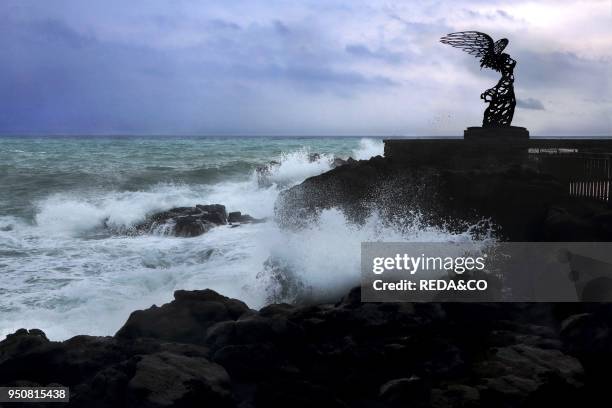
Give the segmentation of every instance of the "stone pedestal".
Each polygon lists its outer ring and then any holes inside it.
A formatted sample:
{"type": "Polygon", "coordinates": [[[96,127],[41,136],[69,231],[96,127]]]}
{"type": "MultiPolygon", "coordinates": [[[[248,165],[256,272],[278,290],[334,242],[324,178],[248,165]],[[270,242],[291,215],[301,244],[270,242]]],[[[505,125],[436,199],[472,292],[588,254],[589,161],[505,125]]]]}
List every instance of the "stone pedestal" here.
{"type": "Polygon", "coordinates": [[[468,127],[464,132],[464,139],[468,140],[496,139],[529,140],[529,132],[525,127],[507,126],[502,127],[468,127]]]}

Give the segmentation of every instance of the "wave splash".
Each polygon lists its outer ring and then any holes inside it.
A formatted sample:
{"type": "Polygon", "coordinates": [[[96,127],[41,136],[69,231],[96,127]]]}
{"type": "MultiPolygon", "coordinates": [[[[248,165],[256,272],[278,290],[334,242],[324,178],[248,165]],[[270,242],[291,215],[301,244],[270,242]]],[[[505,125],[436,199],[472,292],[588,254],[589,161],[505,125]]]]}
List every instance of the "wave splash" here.
{"type": "Polygon", "coordinates": [[[367,160],[372,157],[379,156],[384,156],[384,144],[382,140],[365,138],[360,140],[358,148],[353,151],[353,158],[356,160],[367,160]]]}
{"type": "MultiPolygon", "coordinates": [[[[250,307],[258,308],[272,301],[298,301],[312,297],[332,296],[358,282],[361,242],[377,240],[398,241],[444,241],[470,239],[469,234],[454,234],[419,223],[418,219],[403,220],[401,228],[387,224],[376,212],[362,225],[350,224],[339,209],[324,210],[318,221],[299,231],[283,231],[273,221],[274,203],[281,190],[332,168],[333,155],[321,154],[314,158],[308,149],[299,149],[276,157],[277,165],[269,167],[270,186],[260,187],[255,168],[241,179],[212,184],[161,183],[141,191],[73,191],[52,195],[38,202],[33,223],[14,217],[0,217],[0,271],[5,283],[0,293],[0,337],[22,327],[41,328],[53,339],[64,339],[76,334],[110,335],[120,327],[131,311],[170,301],[174,290],[211,288],[228,296],[243,299],[250,307]],[[116,233],[143,220],[152,213],[174,207],[222,203],[230,211],[238,210],[269,221],[261,224],[243,225],[238,228],[220,226],[199,237],[185,239],[153,234],[134,237],[116,233]]],[[[382,141],[364,139],[350,155],[358,160],[382,153],[382,141]]]]}

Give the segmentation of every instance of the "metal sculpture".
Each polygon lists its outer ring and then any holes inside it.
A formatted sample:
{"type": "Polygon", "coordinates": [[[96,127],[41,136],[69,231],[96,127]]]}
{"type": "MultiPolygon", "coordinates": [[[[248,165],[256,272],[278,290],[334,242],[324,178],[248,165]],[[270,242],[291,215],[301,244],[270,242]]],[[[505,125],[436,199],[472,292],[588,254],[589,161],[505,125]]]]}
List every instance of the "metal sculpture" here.
{"type": "Polygon", "coordinates": [[[490,104],[484,112],[483,127],[509,127],[512,121],[516,104],[514,89],[514,69],[516,62],[507,54],[502,52],[510,42],[506,39],[501,39],[495,42],[489,35],[476,31],[467,31],[448,34],[441,38],[441,42],[462,50],[480,59],[481,67],[489,68],[501,73],[501,77],[496,86],[487,90],[481,94],[481,99],[490,104]]]}

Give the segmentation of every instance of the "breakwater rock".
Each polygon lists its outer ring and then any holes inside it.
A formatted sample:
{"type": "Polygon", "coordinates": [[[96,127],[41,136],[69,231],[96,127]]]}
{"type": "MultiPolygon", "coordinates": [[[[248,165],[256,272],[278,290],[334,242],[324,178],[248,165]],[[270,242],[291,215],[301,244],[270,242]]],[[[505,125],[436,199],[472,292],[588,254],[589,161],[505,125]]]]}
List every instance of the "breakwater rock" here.
{"type": "MultiPolygon", "coordinates": [[[[354,161],[320,175],[306,179],[303,183],[281,192],[275,206],[275,212],[278,222],[285,227],[298,228],[316,217],[322,209],[341,208],[348,218],[357,223],[361,222],[375,210],[391,223],[396,218],[413,217],[416,211],[425,224],[442,226],[451,230],[464,231],[468,226],[480,226],[485,230],[493,226],[500,238],[512,241],[604,241],[612,240],[612,213],[603,202],[571,200],[568,196],[567,187],[553,176],[510,160],[499,165],[475,166],[443,162],[441,157],[431,161],[407,162],[402,159],[377,156],[368,160],[354,161]]],[[[478,233],[478,227],[471,232],[478,233]]]]}

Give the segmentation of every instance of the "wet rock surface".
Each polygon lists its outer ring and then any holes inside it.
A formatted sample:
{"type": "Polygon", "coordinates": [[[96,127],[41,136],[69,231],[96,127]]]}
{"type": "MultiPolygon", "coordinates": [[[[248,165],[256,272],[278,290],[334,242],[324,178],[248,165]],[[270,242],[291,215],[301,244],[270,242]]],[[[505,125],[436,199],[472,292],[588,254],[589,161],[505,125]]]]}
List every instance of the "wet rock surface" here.
{"type": "Polygon", "coordinates": [[[492,228],[499,238],[512,241],[612,241],[612,213],[606,204],[588,200],[568,199],[567,187],[552,176],[527,167],[509,163],[486,168],[455,167],[445,166],[440,162],[438,167],[414,166],[403,161],[377,156],[368,160],[352,161],[323,174],[306,179],[303,183],[281,192],[275,206],[276,219],[282,227],[300,228],[310,223],[323,209],[338,208],[352,221],[360,223],[376,209],[386,220],[413,218],[416,211],[425,225],[435,225],[460,232],[471,226],[473,234],[492,228]]]}
{"type": "Polygon", "coordinates": [[[134,230],[138,233],[143,233],[158,232],[173,235],[179,237],[193,237],[201,235],[207,232],[214,227],[229,224],[238,225],[248,223],[253,223],[264,222],[264,219],[257,219],[241,212],[231,212],[228,214],[224,205],[218,204],[211,204],[209,205],[197,205],[194,207],[178,207],[151,215],[143,222],[135,226],[134,230]]]}
{"type": "Polygon", "coordinates": [[[228,223],[234,225],[238,225],[248,223],[258,223],[265,222],[265,219],[257,219],[247,214],[242,214],[241,212],[238,211],[229,213],[228,218],[228,223]]]}
{"type": "Polygon", "coordinates": [[[234,299],[229,299],[210,290],[192,291],[175,291],[173,302],[158,307],[154,306],[146,310],[140,310],[132,313],[122,328],[117,332],[116,337],[124,339],[153,338],[166,341],[205,345],[206,329],[218,322],[224,322],[237,319],[250,310],[244,303],[234,299]]]}
{"type": "Polygon", "coordinates": [[[36,385],[63,384],[71,388],[71,407],[160,407],[164,406],[259,407],[405,407],[482,407],[593,406],[599,397],[608,402],[609,366],[612,357],[611,309],[608,305],[502,304],[461,304],[361,303],[359,289],[355,288],[338,302],[305,306],[274,304],[255,312],[238,300],[227,298],[212,291],[177,291],[173,302],[133,313],[123,327],[112,337],[77,336],[62,342],[49,341],[40,330],[20,330],[0,342],[0,384],[4,386],[23,384],[36,385]]]}
{"type": "Polygon", "coordinates": [[[138,404],[143,402],[147,406],[156,406],[165,407],[194,405],[204,402],[210,406],[231,406],[230,391],[230,379],[224,368],[201,357],[192,357],[164,351],[143,356],[136,364],[134,376],[128,381],[128,399],[138,404]]]}

